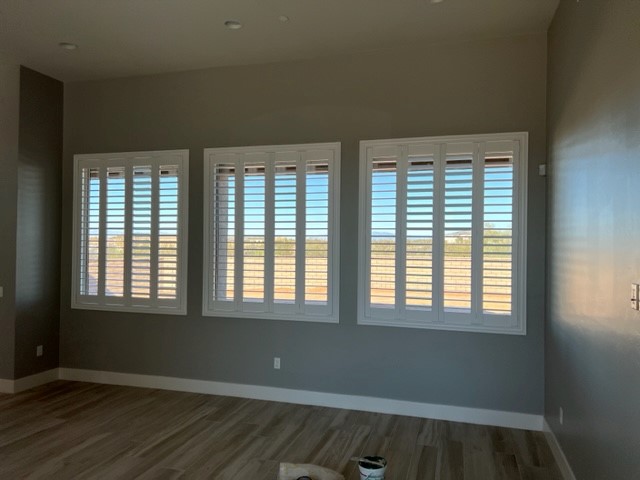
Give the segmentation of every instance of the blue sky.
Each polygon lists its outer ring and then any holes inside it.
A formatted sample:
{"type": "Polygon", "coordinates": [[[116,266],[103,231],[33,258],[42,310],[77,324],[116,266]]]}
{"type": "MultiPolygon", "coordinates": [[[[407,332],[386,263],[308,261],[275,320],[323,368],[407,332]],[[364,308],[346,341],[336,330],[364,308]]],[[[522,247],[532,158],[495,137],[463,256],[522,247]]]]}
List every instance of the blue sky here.
{"type": "MultiPolygon", "coordinates": [[[[395,231],[391,226],[395,221],[395,183],[396,173],[392,171],[374,172],[372,179],[372,199],[375,206],[371,228],[374,234],[391,238],[395,236],[395,231]]],[[[505,201],[497,196],[512,188],[512,167],[494,167],[486,176],[485,187],[490,187],[485,197],[485,223],[490,223],[494,229],[511,229],[511,215],[505,201]]],[[[307,205],[306,226],[309,237],[326,237],[328,225],[328,174],[314,174],[308,176],[306,188],[307,205]]],[[[295,236],[295,175],[289,174],[275,175],[279,193],[276,197],[276,236],[295,236]]],[[[261,175],[252,175],[245,178],[245,209],[251,216],[252,221],[247,221],[245,235],[264,236],[264,202],[265,178],[261,175]]],[[[175,235],[177,223],[177,176],[160,177],[161,189],[169,195],[162,196],[160,214],[163,219],[160,232],[165,235],[175,235]]],[[[108,218],[113,221],[107,232],[108,236],[124,235],[124,230],[120,222],[123,217],[124,178],[109,178],[107,197],[122,202],[116,206],[111,205],[107,212],[108,218]]],[[[420,195],[424,196],[424,192],[412,192],[410,183],[408,195],[412,218],[411,229],[408,235],[421,238],[430,237],[432,225],[429,218],[431,207],[430,202],[420,199],[426,209],[415,208],[416,203],[411,201],[412,196],[420,195]]],[[[99,179],[91,179],[89,202],[89,229],[92,235],[98,234],[99,179]]],[[[146,217],[150,217],[150,208],[136,208],[134,219],[134,234],[150,234],[150,229],[145,224],[146,217]]],[[[448,231],[466,230],[465,223],[444,222],[448,231]]],[[[233,232],[235,227],[234,216],[234,202],[230,202],[228,231],[233,232]]],[[[455,207],[455,202],[447,202],[447,212],[464,213],[466,206],[455,207]]],[[[235,196],[234,178],[230,176],[228,186],[230,198],[235,196]]],[[[420,180],[432,181],[432,177],[427,173],[420,173],[420,180]]],[[[470,181],[456,184],[460,188],[471,187],[470,181]]],[[[143,182],[147,177],[139,177],[143,182]]],[[[144,187],[143,183],[135,183],[144,187]]]]}

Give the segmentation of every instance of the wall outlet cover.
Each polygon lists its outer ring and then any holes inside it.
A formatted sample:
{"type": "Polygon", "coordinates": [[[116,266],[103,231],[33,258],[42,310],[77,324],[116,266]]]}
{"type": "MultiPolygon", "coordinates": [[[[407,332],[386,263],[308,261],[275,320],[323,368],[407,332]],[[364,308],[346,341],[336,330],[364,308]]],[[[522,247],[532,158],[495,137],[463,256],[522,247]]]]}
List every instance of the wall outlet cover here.
{"type": "Polygon", "coordinates": [[[561,406],[559,409],[559,422],[562,426],[563,425],[564,417],[563,413],[563,409],[561,406]]]}

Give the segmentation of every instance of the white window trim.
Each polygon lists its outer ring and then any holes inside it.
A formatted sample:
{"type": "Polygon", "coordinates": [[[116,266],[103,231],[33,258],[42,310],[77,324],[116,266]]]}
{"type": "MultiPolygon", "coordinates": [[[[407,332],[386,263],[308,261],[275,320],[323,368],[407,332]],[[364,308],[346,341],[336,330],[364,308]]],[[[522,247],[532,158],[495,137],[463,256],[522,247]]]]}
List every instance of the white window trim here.
{"type": "MultiPolygon", "coordinates": [[[[526,335],[527,331],[526,321],[527,231],[528,149],[528,132],[516,132],[515,133],[468,135],[369,140],[360,142],[359,225],[358,282],[358,324],[363,325],[429,329],[515,335],[526,335]],[[516,250],[513,256],[513,298],[512,323],[509,327],[495,326],[480,323],[466,324],[445,323],[439,310],[434,308],[435,319],[416,319],[398,318],[391,314],[388,318],[374,318],[367,315],[367,293],[366,289],[369,284],[367,270],[368,246],[368,226],[370,221],[367,217],[369,190],[367,150],[372,147],[389,146],[397,147],[429,143],[437,146],[447,143],[482,142],[488,141],[513,141],[519,144],[518,160],[514,162],[514,208],[513,212],[514,238],[513,244],[516,250]]],[[[439,247],[434,239],[434,249],[439,247]]],[[[471,275],[478,275],[474,269],[471,275]]],[[[440,228],[434,224],[434,229],[440,228]]],[[[438,159],[440,154],[437,150],[438,159]]]]}
{"type": "MultiPolygon", "coordinates": [[[[91,154],[74,154],[73,214],[72,269],[72,289],[71,308],[85,310],[176,315],[187,315],[187,307],[188,217],[189,149],[175,150],[127,152],[91,154]],[[179,186],[180,190],[178,212],[178,230],[181,241],[178,251],[177,298],[177,306],[156,299],[156,306],[124,304],[119,305],[82,301],[80,297],[80,278],[79,273],[81,236],[79,220],[81,199],[80,172],[83,162],[94,161],[98,167],[107,166],[111,163],[115,166],[126,165],[127,160],[150,158],[167,157],[169,161],[175,162],[177,156],[181,169],[181,174],[179,178],[179,186]],[[175,157],[170,161],[168,157],[175,157]]],[[[132,301],[127,299],[127,304],[132,301]]]]}
{"type": "Polygon", "coordinates": [[[332,323],[339,323],[340,237],[340,190],[341,146],[340,142],[301,144],[237,147],[205,148],[204,153],[203,260],[203,292],[202,315],[209,317],[242,318],[307,322],[332,323]],[[267,153],[271,155],[276,153],[293,152],[303,153],[316,150],[331,150],[333,154],[333,166],[329,180],[329,227],[334,234],[330,234],[328,276],[329,284],[329,314],[312,314],[296,311],[291,313],[232,311],[216,309],[210,295],[211,284],[210,279],[211,254],[210,250],[210,234],[212,226],[210,206],[212,190],[210,184],[211,166],[214,162],[213,155],[227,154],[267,153]]]}

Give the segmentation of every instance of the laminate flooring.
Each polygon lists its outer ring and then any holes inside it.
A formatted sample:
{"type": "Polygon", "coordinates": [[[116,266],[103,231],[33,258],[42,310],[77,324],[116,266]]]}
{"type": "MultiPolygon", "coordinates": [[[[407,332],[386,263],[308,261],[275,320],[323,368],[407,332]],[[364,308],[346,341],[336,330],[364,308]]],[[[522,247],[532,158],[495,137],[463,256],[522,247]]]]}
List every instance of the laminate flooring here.
{"type": "Polygon", "coordinates": [[[560,474],[544,435],[537,432],[374,413],[218,396],[76,382],[58,381],[15,395],[0,394],[0,479],[81,479],[90,478],[157,479],[210,478],[230,480],[276,480],[279,462],[314,463],[342,472],[347,480],[359,480],[356,464],[350,457],[376,453],[389,459],[386,480],[481,480],[502,479],[525,480],[561,480],[560,474]]]}

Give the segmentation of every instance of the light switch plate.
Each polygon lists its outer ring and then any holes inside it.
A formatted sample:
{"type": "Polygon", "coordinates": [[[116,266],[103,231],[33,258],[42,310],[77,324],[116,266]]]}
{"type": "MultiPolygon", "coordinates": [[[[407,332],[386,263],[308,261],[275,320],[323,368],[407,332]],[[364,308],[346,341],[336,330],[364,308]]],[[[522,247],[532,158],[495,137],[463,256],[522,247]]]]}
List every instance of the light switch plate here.
{"type": "Polygon", "coordinates": [[[4,287],[0,286],[0,298],[3,298],[3,288],[4,287]]]}
{"type": "Polygon", "coordinates": [[[539,164],[538,167],[538,172],[539,176],[545,177],[547,174],[547,165],[545,164],[539,164]]]}
{"type": "Polygon", "coordinates": [[[631,284],[631,308],[637,311],[640,310],[640,284],[631,284]]]}

